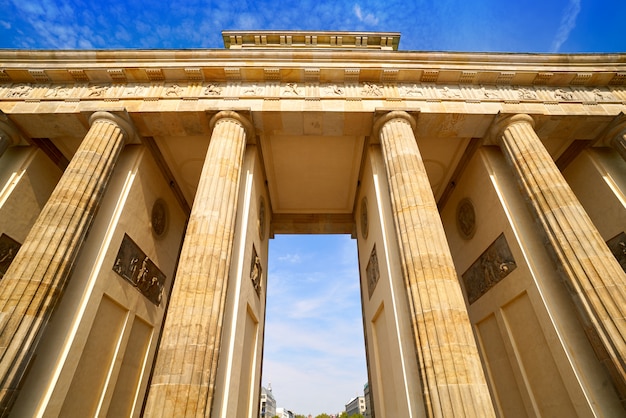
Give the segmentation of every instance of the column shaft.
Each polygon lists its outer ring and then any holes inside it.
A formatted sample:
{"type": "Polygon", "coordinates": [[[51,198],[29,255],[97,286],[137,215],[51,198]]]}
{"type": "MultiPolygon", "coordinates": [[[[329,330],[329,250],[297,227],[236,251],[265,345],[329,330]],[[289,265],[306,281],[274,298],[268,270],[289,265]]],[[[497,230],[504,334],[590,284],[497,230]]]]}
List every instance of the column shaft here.
{"type": "Polygon", "coordinates": [[[215,388],[224,309],[235,229],[235,223],[241,171],[246,140],[246,125],[244,120],[233,112],[221,112],[212,119],[215,123],[189,221],[183,246],[151,386],[145,413],[146,417],[197,417],[210,415],[215,388]]]}
{"type": "Polygon", "coordinates": [[[405,285],[409,303],[426,413],[428,417],[489,417],[495,415],[471,328],[467,311],[433,194],[411,125],[414,121],[406,112],[390,112],[379,123],[380,137],[386,168],[405,285]]]}
{"type": "Polygon", "coordinates": [[[497,137],[500,145],[547,239],[548,246],[555,257],[560,272],[578,310],[585,330],[600,360],[608,369],[623,401],[626,397],[626,276],[564,178],[534,130],[532,118],[527,115],[516,115],[501,122],[497,137]]]}
{"type": "Polygon", "coordinates": [[[62,294],[81,246],[86,236],[115,166],[116,161],[128,135],[116,119],[121,119],[107,113],[99,112],[92,116],[90,129],[35,223],[0,284],[0,416],[7,415],[18,393],[21,384],[44,328],[62,294]]]}

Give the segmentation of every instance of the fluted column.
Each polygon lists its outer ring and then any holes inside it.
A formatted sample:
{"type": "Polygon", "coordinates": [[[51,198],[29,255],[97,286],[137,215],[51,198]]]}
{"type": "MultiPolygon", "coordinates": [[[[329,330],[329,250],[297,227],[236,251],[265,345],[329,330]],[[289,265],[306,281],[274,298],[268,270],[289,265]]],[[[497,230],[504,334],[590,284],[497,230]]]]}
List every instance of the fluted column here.
{"type": "Polygon", "coordinates": [[[211,119],[213,130],[187,229],[158,354],[145,413],[145,417],[199,417],[209,416],[214,396],[223,322],[224,309],[235,229],[235,223],[242,164],[247,135],[251,135],[252,128],[248,121],[233,111],[222,111],[211,119]]]}
{"type": "Polygon", "coordinates": [[[490,417],[495,415],[471,328],[467,311],[434,197],[413,131],[416,122],[407,112],[395,111],[385,115],[376,123],[375,130],[379,132],[386,169],[402,267],[402,272],[407,292],[425,408],[428,417],[490,417]]]}
{"type": "Polygon", "coordinates": [[[36,221],[0,284],[0,416],[7,415],[16,397],[43,330],[63,292],[75,261],[87,234],[110,178],[121,150],[132,131],[131,125],[122,118],[103,112],[96,112],[90,119],[91,127],[36,221]]]}
{"type": "Polygon", "coordinates": [[[497,140],[513,170],[527,200],[546,237],[547,246],[555,256],[558,268],[580,314],[583,326],[600,360],[608,369],[623,401],[626,397],[626,276],[574,194],[535,132],[533,119],[529,115],[519,114],[507,118],[495,125],[494,132],[497,140]]]}
{"type": "Polygon", "coordinates": [[[20,138],[19,132],[15,126],[8,118],[4,113],[0,111],[0,158],[6,150],[11,146],[15,145],[19,142],[20,138]]]}

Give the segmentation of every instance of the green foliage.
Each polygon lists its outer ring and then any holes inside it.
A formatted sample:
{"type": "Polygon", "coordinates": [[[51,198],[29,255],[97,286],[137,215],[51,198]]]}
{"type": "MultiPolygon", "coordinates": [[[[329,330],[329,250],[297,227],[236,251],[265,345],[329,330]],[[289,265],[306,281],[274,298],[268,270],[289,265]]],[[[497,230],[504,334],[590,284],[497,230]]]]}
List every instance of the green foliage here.
{"type": "Polygon", "coordinates": [[[330,415],[326,414],[327,413],[323,413],[318,415],[314,418],[330,418],[330,415]]]}

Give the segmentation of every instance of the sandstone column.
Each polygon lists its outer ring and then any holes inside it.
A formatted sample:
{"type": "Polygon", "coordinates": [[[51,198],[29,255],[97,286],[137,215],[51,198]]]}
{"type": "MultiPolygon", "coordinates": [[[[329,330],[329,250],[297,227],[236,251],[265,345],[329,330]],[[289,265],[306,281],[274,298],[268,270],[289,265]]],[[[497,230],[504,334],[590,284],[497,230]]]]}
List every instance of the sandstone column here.
{"type": "Polygon", "coordinates": [[[385,162],[403,273],[409,304],[425,409],[428,417],[491,417],[495,415],[464,301],[434,197],[414,135],[415,120],[406,112],[395,111],[387,114],[376,122],[375,132],[379,131],[380,139],[385,162]]]}
{"type": "Polygon", "coordinates": [[[252,135],[252,127],[246,119],[231,111],[222,111],[211,119],[213,130],[188,225],[164,328],[145,412],[145,417],[199,417],[209,416],[214,396],[225,302],[234,236],[239,186],[247,135],[252,135]]]}
{"type": "Polygon", "coordinates": [[[44,328],[62,294],[80,249],[88,232],[121,150],[132,131],[131,125],[120,117],[104,112],[96,112],[90,119],[91,127],[35,223],[0,284],[0,416],[7,415],[17,395],[44,328]]]}
{"type": "Polygon", "coordinates": [[[509,163],[545,236],[548,247],[556,258],[558,268],[579,312],[583,326],[600,360],[608,369],[623,401],[626,399],[626,276],[574,194],[535,132],[533,119],[527,115],[521,114],[506,118],[496,125],[493,132],[509,163]]]}
{"type": "Polygon", "coordinates": [[[15,126],[8,118],[4,113],[0,111],[0,158],[6,150],[11,146],[15,145],[19,142],[20,138],[19,132],[15,126]]]}

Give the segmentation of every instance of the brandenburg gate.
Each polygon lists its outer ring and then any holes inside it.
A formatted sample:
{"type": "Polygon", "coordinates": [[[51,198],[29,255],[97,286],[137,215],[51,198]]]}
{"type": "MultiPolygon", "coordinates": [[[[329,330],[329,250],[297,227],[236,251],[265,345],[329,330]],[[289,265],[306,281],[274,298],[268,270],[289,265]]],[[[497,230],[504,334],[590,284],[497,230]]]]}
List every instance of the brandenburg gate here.
{"type": "Polygon", "coordinates": [[[268,246],[276,234],[349,234],[357,241],[365,347],[375,417],[568,417],[625,416],[626,389],[626,54],[572,54],[446,53],[398,51],[399,33],[224,31],[224,50],[0,51],[0,416],[23,417],[258,417],[266,299],[268,246]]]}

